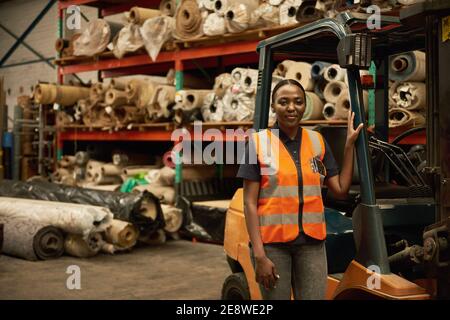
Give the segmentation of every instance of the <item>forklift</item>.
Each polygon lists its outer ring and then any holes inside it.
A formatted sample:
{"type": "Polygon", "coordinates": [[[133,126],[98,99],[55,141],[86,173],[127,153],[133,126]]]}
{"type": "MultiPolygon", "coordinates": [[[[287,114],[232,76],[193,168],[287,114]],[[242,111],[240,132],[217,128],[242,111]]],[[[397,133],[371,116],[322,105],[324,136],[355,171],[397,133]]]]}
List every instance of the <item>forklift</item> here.
{"type": "MultiPolygon", "coordinates": [[[[361,81],[360,70],[368,70],[372,62],[376,65],[375,98],[375,130],[362,130],[355,144],[356,150],[355,175],[359,178],[352,191],[346,204],[339,203],[323,190],[327,228],[326,244],[329,274],[326,299],[388,299],[403,300],[450,299],[450,252],[448,243],[450,239],[450,149],[450,84],[447,77],[450,73],[450,1],[428,1],[401,8],[394,16],[380,15],[380,28],[368,28],[368,14],[345,11],[332,18],[326,18],[307,24],[260,42],[257,49],[259,53],[259,70],[254,127],[257,131],[268,127],[272,74],[277,58],[320,60],[336,62],[347,71],[351,110],[355,113],[355,127],[366,120],[366,112],[363,103],[363,91],[367,81],[361,81]],[[393,55],[420,49],[426,53],[426,74],[427,102],[426,127],[408,130],[389,143],[388,108],[389,62],[393,55]],[[419,170],[411,162],[404,150],[397,145],[399,141],[422,130],[426,135],[426,164],[419,170]]],[[[249,240],[244,216],[243,189],[238,189],[231,200],[226,216],[224,250],[232,273],[224,280],[221,297],[226,300],[262,299],[250,255],[249,240]]],[[[315,128],[323,135],[335,153],[339,153],[345,134],[346,126],[321,125],[315,128]]],[[[339,163],[339,155],[334,155],[339,163]]]]}

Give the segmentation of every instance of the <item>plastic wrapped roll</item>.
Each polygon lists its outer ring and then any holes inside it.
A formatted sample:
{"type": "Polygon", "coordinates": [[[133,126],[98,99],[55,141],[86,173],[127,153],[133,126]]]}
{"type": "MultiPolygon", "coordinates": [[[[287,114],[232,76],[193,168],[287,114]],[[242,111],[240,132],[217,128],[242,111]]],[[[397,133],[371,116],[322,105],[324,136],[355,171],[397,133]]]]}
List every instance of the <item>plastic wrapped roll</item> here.
{"type": "Polygon", "coordinates": [[[317,61],[313,63],[311,67],[311,77],[315,80],[317,80],[323,77],[324,75],[325,69],[331,65],[330,63],[321,61],[317,61]]]}
{"type": "Polygon", "coordinates": [[[258,78],[258,70],[254,69],[247,69],[241,80],[240,84],[243,92],[247,94],[251,95],[256,93],[256,90],[258,78]]]}
{"type": "Polygon", "coordinates": [[[338,98],[343,90],[347,89],[347,85],[343,82],[341,81],[330,81],[325,87],[324,92],[323,90],[323,95],[326,101],[334,104],[337,102],[338,98]]]}
{"type": "Polygon", "coordinates": [[[129,21],[132,23],[141,25],[148,19],[156,17],[161,15],[161,11],[159,10],[144,8],[136,7],[134,7],[130,9],[129,14],[129,21]]]}
{"type": "Polygon", "coordinates": [[[131,52],[135,52],[144,46],[144,41],[141,35],[139,25],[133,24],[129,24],[122,28],[113,40],[113,53],[116,58],[121,59],[126,53],[131,52]]]}
{"type": "Polygon", "coordinates": [[[62,106],[71,106],[77,103],[78,100],[83,99],[87,99],[89,96],[90,89],[82,87],[62,85],[48,84],[41,83],[35,86],[34,93],[34,99],[36,103],[41,104],[52,104],[56,103],[62,106]]]}
{"type": "Polygon", "coordinates": [[[280,18],[280,25],[284,25],[295,24],[299,22],[296,20],[296,17],[297,11],[300,6],[302,2],[302,0],[285,0],[280,6],[279,12],[280,18]]]}
{"type": "Polygon", "coordinates": [[[314,82],[312,78],[311,77],[311,64],[303,62],[297,62],[295,63],[290,65],[285,75],[286,79],[293,79],[298,81],[303,87],[306,91],[310,91],[314,90],[314,82]]]}
{"type": "Polygon", "coordinates": [[[426,87],[425,83],[417,82],[407,82],[398,85],[392,98],[396,106],[405,108],[405,109],[418,111],[426,109],[426,87]]]}
{"type": "Polygon", "coordinates": [[[127,104],[127,100],[128,101],[126,92],[114,89],[108,89],[105,94],[105,103],[110,106],[113,107],[121,106],[127,104]]]}
{"type": "Polygon", "coordinates": [[[162,14],[172,17],[174,16],[176,9],[176,1],[174,0],[162,0],[160,1],[159,10],[160,10],[162,14]]]}
{"type": "Polygon", "coordinates": [[[207,122],[221,122],[223,119],[223,105],[222,101],[218,98],[214,92],[212,92],[205,97],[204,103],[201,109],[203,119],[207,122]]]}
{"type": "Polygon", "coordinates": [[[233,94],[230,89],[224,96],[223,101],[223,105],[224,113],[223,117],[224,121],[249,121],[253,119],[254,112],[255,106],[255,100],[254,96],[250,96],[244,93],[233,94]]]}
{"type": "Polygon", "coordinates": [[[213,88],[213,89],[217,97],[222,98],[224,95],[227,89],[232,86],[233,83],[231,74],[229,73],[225,73],[221,74],[215,78],[215,82],[213,88]]]}
{"type": "Polygon", "coordinates": [[[146,20],[140,29],[140,33],[144,41],[144,45],[151,59],[155,61],[163,45],[168,41],[172,39],[175,29],[175,22],[174,18],[167,16],[161,16],[146,20]]]}
{"type": "Polygon", "coordinates": [[[75,234],[68,234],[64,242],[64,248],[66,253],[72,256],[82,258],[87,258],[92,257],[98,254],[102,247],[104,242],[100,234],[101,233],[94,233],[89,235],[87,239],[85,239],[79,235],[75,234]]]}
{"type": "Polygon", "coordinates": [[[403,127],[401,128],[408,129],[414,127],[421,126],[425,124],[425,119],[423,115],[417,112],[410,111],[403,108],[390,108],[389,111],[389,127],[392,128],[403,127]]]}
{"type": "Polygon", "coordinates": [[[114,245],[123,249],[128,249],[132,247],[136,244],[139,234],[137,229],[130,223],[119,220],[114,219],[111,224],[108,228],[105,233],[105,237],[106,241],[114,245]]]}
{"type": "Polygon", "coordinates": [[[326,120],[334,120],[335,118],[336,111],[335,104],[329,102],[325,104],[323,108],[323,115],[326,120]]]}
{"type": "Polygon", "coordinates": [[[323,103],[322,101],[315,93],[306,91],[306,108],[302,118],[302,120],[316,120],[323,119],[323,103]]]}
{"type": "Polygon", "coordinates": [[[163,186],[156,184],[152,184],[154,185],[143,185],[137,186],[132,190],[135,192],[137,191],[141,192],[146,191],[151,193],[158,198],[161,203],[163,204],[167,204],[174,205],[175,203],[175,190],[173,187],[169,187],[163,186]]]}
{"type": "Polygon", "coordinates": [[[274,25],[280,25],[280,17],[279,8],[275,6],[270,5],[269,3],[264,2],[259,5],[259,7],[251,13],[250,19],[250,23],[251,27],[266,27],[274,25]]]}
{"type": "Polygon", "coordinates": [[[257,9],[259,4],[258,0],[242,0],[236,1],[232,0],[228,0],[228,8],[225,14],[225,22],[228,32],[233,33],[238,33],[244,31],[250,27],[251,19],[251,13],[257,9]]]}
{"type": "Polygon", "coordinates": [[[203,36],[203,20],[202,13],[198,5],[196,0],[182,0],[178,6],[175,16],[176,27],[175,30],[175,36],[181,40],[185,40],[197,38],[203,36]]]}
{"type": "Polygon", "coordinates": [[[225,18],[217,13],[213,12],[207,16],[203,25],[203,31],[205,35],[210,36],[222,35],[226,33],[226,27],[225,18]]]}
{"type": "Polygon", "coordinates": [[[426,73],[426,66],[425,53],[418,51],[414,51],[401,54],[390,57],[389,78],[394,81],[404,81],[421,82],[425,81],[426,73]]]}
{"type": "Polygon", "coordinates": [[[205,98],[207,94],[211,92],[211,90],[181,90],[176,93],[175,97],[175,101],[182,109],[193,110],[191,109],[196,109],[201,107],[205,98]]]}
{"type": "Polygon", "coordinates": [[[328,81],[344,81],[346,70],[341,68],[339,65],[335,64],[328,66],[324,71],[324,78],[328,81]]]}
{"type": "Polygon", "coordinates": [[[0,225],[3,224],[3,245],[2,252],[14,256],[30,260],[46,260],[60,257],[64,251],[64,237],[62,232],[57,228],[52,226],[35,220],[25,216],[20,217],[16,216],[0,216],[0,225]]]}

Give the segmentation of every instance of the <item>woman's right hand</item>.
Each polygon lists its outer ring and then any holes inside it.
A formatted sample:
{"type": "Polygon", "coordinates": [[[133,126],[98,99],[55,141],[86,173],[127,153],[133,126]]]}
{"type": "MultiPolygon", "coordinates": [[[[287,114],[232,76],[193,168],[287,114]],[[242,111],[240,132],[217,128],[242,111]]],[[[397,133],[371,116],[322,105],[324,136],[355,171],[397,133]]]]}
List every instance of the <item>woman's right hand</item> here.
{"type": "Polygon", "coordinates": [[[256,276],[256,281],[260,284],[264,286],[264,288],[268,290],[273,288],[275,285],[275,283],[279,276],[276,274],[275,266],[271,260],[265,256],[260,258],[256,258],[256,266],[255,270],[256,276]]]}

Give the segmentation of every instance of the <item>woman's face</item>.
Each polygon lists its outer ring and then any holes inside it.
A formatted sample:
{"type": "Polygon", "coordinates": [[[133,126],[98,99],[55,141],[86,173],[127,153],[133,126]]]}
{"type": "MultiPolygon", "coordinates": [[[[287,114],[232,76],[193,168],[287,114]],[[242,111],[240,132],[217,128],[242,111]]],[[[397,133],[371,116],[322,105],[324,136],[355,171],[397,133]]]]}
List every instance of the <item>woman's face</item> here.
{"type": "Polygon", "coordinates": [[[288,84],[279,88],[275,94],[275,98],[272,104],[272,111],[276,114],[278,123],[283,126],[287,127],[291,127],[298,126],[300,121],[302,118],[305,111],[306,106],[305,97],[302,90],[298,86],[290,84],[288,84]]]}

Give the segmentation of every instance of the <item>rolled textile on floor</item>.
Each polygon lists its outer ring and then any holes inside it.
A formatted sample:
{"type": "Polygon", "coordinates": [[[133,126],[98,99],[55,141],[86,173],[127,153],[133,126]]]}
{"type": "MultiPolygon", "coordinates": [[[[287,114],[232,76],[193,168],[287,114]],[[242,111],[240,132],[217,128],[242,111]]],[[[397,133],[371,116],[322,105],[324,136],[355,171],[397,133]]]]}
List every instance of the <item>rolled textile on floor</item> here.
{"type": "Polygon", "coordinates": [[[315,81],[314,90],[314,91],[320,98],[324,100],[324,92],[325,88],[328,83],[323,77],[322,77],[315,81]]]}
{"type": "Polygon", "coordinates": [[[225,14],[229,6],[229,0],[216,0],[214,3],[214,11],[221,16],[225,16],[225,14]]]}
{"type": "Polygon", "coordinates": [[[114,219],[111,224],[108,228],[105,233],[105,237],[106,241],[114,245],[123,249],[128,249],[132,247],[136,244],[138,238],[139,232],[131,223],[119,220],[114,219]]]}
{"type": "Polygon", "coordinates": [[[176,1],[174,0],[161,0],[159,6],[159,10],[160,10],[162,14],[172,17],[174,16],[176,9],[176,1]]]}
{"type": "Polygon", "coordinates": [[[182,0],[178,6],[175,15],[175,24],[176,24],[174,36],[179,39],[184,40],[192,39],[200,37],[203,35],[203,20],[202,13],[200,9],[196,0],[182,0]]]}
{"type": "Polygon", "coordinates": [[[314,81],[311,77],[311,64],[303,62],[297,62],[295,63],[290,65],[285,75],[285,78],[297,80],[303,87],[306,91],[310,91],[314,90],[314,81]]]}
{"type": "Polygon", "coordinates": [[[203,33],[208,36],[222,35],[226,33],[227,29],[226,28],[225,18],[217,13],[213,12],[208,15],[204,22],[203,27],[203,33]]]}
{"type": "Polygon", "coordinates": [[[150,233],[164,226],[162,213],[159,201],[154,195],[148,192],[138,193],[126,193],[97,190],[61,185],[43,181],[27,182],[7,180],[0,181],[0,196],[4,197],[8,197],[54,201],[58,205],[69,203],[83,204],[108,208],[114,216],[114,219],[131,222],[139,228],[140,232],[150,233]]]}
{"type": "Polygon", "coordinates": [[[346,71],[346,70],[342,68],[338,65],[336,64],[335,64],[328,66],[324,71],[324,78],[328,81],[343,81],[345,77],[346,71]]]}
{"type": "Polygon", "coordinates": [[[331,65],[331,63],[320,61],[315,61],[311,66],[311,77],[315,80],[317,80],[323,77],[324,75],[325,69],[331,65]]]}
{"type": "Polygon", "coordinates": [[[425,83],[419,82],[406,82],[401,84],[396,87],[396,91],[393,95],[392,98],[397,106],[410,110],[420,111],[426,109],[426,87],[425,83]]]}
{"type": "Polygon", "coordinates": [[[155,196],[157,197],[162,204],[169,204],[174,205],[175,203],[175,189],[172,187],[163,186],[156,184],[151,184],[147,185],[143,185],[137,186],[133,189],[133,192],[142,192],[146,191],[149,192],[155,196]]]}
{"type": "Polygon", "coordinates": [[[302,120],[318,120],[323,119],[323,103],[322,101],[315,93],[307,91],[306,94],[306,108],[302,118],[302,120]]]}
{"type": "Polygon", "coordinates": [[[61,230],[52,226],[26,217],[8,216],[0,216],[0,224],[3,224],[3,245],[2,252],[14,256],[34,261],[37,260],[46,260],[60,257],[64,251],[64,237],[61,230]]]}
{"type": "Polygon", "coordinates": [[[228,0],[228,8],[225,14],[225,24],[228,32],[233,33],[238,33],[244,31],[250,27],[251,19],[251,13],[257,9],[259,5],[259,0],[228,0]]]}
{"type": "Polygon", "coordinates": [[[334,104],[336,103],[338,98],[343,90],[348,89],[347,85],[343,82],[341,81],[330,81],[325,87],[324,92],[323,90],[323,95],[326,101],[334,104]]]}
{"type": "Polygon", "coordinates": [[[334,120],[335,118],[336,111],[335,104],[328,102],[324,105],[323,110],[323,115],[326,120],[334,120]]]}
{"type": "Polygon", "coordinates": [[[280,17],[279,8],[275,6],[270,5],[269,3],[264,2],[259,5],[257,9],[251,12],[250,21],[250,27],[266,27],[280,24],[280,17]]]}
{"type": "Polygon", "coordinates": [[[86,239],[81,236],[77,234],[68,234],[64,242],[64,246],[65,252],[69,255],[76,257],[83,258],[87,258],[92,257],[98,254],[102,247],[104,242],[105,242],[100,234],[101,233],[94,233],[89,235],[87,239],[86,239]]]}
{"type": "Polygon", "coordinates": [[[223,104],[220,98],[218,98],[215,92],[211,92],[205,97],[203,106],[201,108],[202,118],[203,116],[204,121],[209,122],[221,122],[223,119],[223,104]]]}
{"type": "Polygon", "coordinates": [[[105,94],[105,103],[110,106],[113,107],[121,106],[127,104],[127,100],[128,101],[126,92],[124,91],[113,89],[108,89],[105,94]]]}
{"type": "Polygon", "coordinates": [[[147,19],[150,19],[161,15],[161,11],[159,10],[145,8],[137,7],[132,7],[129,12],[129,22],[140,25],[144,23],[147,19]]]}
{"type": "Polygon", "coordinates": [[[101,102],[104,101],[105,93],[106,91],[104,86],[103,83],[99,82],[91,85],[89,93],[89,100],[97,102],[101,102]]]}
{"type": "Polygon", "coordinates": [[[280,14],[279,22],[280,20],[280,25],[284,25],[295,24],[299,22],[296,20],[296,17],[297,11],[300,6],[302,2],[302,0],[285,0],[279,7],[279,16],[280,14]]]}
{"type": "MultiPolygon", "coordinates": [[[[349,93],[349,89],[344,89],[341,93],[336,102],[335,107],[336,108],[335,119],[342,120],[346,120],[348,116],[348,113],[351,108],[349,93]]],[[[367,113],[368,101],[368,92],[364,90],[363,92],[363,96],[364,108],[367,113]]]]}
{"type": "Polygon", "coordinates": [[[97,19],[89,21],[85,30],[84,30],[79,38],[75,40],[74,45],[74,56],[92,56],[102,52],[106,49],[108,45],[123,26],[123,25],[107,21],[103,19],[97,19]]]}
{"type": "Polygon", "coordinates": [[[201,9],[205,9],[209,11],[214,11],[215,0],[198,0],[199,6],[201,9]]]}
{"type": "Polygon", "coordinates": [[[173,206],[169,205],[163,205],[165,204],[161,205],[165,221],[166,226],[165,224],[164,230],[167,232],[172,233],[179,231],[183,223],[183,217],[182,210],[173,206]]]}
{"type": "Polygon", "coordinates": [[[159,229],[161,230],[157,230],[154,234],[149,235],[145,235],[141,234],[139,238],[139,241],[146,244],[151,245],[160,245],[165,243],[166,241],[166,233],[163,231],[165,230],[159,229]]]}
{"type": "Polygon", "coordinates": [[[283,77],[285,77],[286,73],[290,66],[291,66],[296,63],[296,61],[290,60],[285,60],[278,64],[274,72],[277,75],[283,77]]]}
{"type": "Polygon", "coordinates": [[[421,82],[425,81],[426,73],[426,66],[425,53],[418,51],[413,51],[389,57],[390,58],[389,73],[389,78],[394,81],[404,81],[421,82]]]}
{"type": "Polygon", "coordinates": [[[143,39],[144,45],[151,59],[155,61],[163,45],[168,41],[172,39],[175,31],[176,25],[175,19],[169,16],[160,16],[146,20],[140,29],[140,33],[143,39]]]}
{"type": "Polygon", "coordinates": [[[222,98],[228,88],[233,84],[232,77],[230,73],[222,73],[215,78],[213,89],[217,97],[222,98]]]}
{"type": "Polygon", "coordinates": [[[425,124],[425,117],[421,114],[417,112],[407,110],[407,109],[397,107],[389,109],[389,127],[392,128],[403,127],[401,128],[407,129],[425,124]]]}
{"type": "Polygon", "coordinates": [[[144,46],[144,41],[141,35],[140,29],[139,25],[135,24],[129,24],[124,26],[114,38],[112,42],[113,44],[113,48],[112,52],[116,58],[121,59],[126,53],[131,52],[135,52],[144,46]]]}
{"type": "Polygon", "coordinates": [[[39,83],[34,89],[34,101],[39,104],[52,104],[56,103],[62,106],[70,106],[75,105],[77,101],[81,99],[85,99],[89,98],[90,89],[85,87],[62,85],[49,84],[39,83]]]}
{"type": "Polygon", "coordinates": [[[4,197],[0,197],[0,216],[13,217],[24,217],[38,221],[46,225],[51,225],[61,229],[69,233],[79,234],[86,237],[91,233],[104,231],[111,221],[113,216],[109,209],[105,208],[88,205],[72,204],[67,204],[61,205],[60,203],[40,200],[21,199],[20,201],[15,198],[4,197]]]}

